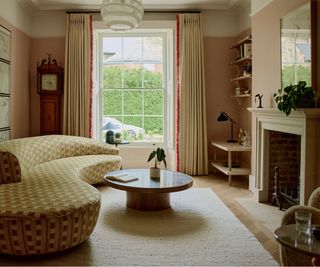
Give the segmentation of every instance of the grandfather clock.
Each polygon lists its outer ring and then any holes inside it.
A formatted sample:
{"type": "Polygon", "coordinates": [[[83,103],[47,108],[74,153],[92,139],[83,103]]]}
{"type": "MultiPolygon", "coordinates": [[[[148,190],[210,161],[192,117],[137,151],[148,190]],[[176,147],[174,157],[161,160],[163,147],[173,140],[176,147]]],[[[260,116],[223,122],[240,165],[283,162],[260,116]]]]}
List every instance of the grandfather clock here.
{"type": "Polygon", "coordinates": [[[56,59],[51,59],[51,54],[48,54],[48,59],[42,60],[41,64],[37,63],[37,92],[40,96],[40,135],[61,134],[61,95],[63,91],[63,68],[58,66],[56,59]]]}

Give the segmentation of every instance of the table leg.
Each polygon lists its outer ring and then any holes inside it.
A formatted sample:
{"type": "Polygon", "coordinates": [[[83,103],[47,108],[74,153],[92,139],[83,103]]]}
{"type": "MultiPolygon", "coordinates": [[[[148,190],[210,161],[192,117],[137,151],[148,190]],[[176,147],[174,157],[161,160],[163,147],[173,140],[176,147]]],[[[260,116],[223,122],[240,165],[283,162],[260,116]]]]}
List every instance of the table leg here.
{"type": "Polygon", "coordinates": [[[170,194],[168,193],[145,193],[133,192],[127,191],[127,207],[128,207],[139,210],[146,211],[157,211],[166,209],[170,208],[170,194]]]}
{"type": "MultiPolygon", "coordinates": [[[[232,152],[230,151],[228,151],[228,171],[230,172],[232,169],[232,152]]],[[[228,177],[228,185],[231,186],[232,175],[229,174],[228,177]]]]}

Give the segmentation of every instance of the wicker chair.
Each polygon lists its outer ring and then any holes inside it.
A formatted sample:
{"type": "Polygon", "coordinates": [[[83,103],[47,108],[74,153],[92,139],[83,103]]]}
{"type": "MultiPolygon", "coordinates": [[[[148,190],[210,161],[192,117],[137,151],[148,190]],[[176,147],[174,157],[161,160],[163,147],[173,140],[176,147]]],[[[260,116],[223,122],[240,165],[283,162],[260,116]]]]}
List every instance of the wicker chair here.
{"type": "MultiPolygon", "coordinates": [[[[297,205],[290,208],[284,213],[281,224],[282,225],[295,224],[295,210],[306,210],[312,212],[312,224],[320,224],[320,186],[318,188],[314,190],[310,197],[308,202],[308,206],[303,206],[297,205]]],[[[312,257],[305,254],[301,253],[282,245],[279,245],[280,250],[280,254],[281,264],[284,266],[309,266],[312,260],[312,257]]]]}

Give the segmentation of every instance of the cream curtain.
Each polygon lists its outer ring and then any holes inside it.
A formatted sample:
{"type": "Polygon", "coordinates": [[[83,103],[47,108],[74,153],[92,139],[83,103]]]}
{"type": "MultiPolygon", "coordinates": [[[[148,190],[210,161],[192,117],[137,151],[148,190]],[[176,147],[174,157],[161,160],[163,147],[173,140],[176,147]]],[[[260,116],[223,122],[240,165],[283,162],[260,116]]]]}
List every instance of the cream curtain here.
{"type": "Polygon", "coordinates": [[[201,14],[180,14],[177,16],[178,28],[178,66],[179,70],[178,77],[179,88],[177,97],[179,97],[177,115],[179,119],[177,151],[178,164],[177,169],[182,172],[192,175],[203,175],[208,174],[207,130],[206,123],[205,83],[204,78],[203,40],[201,25],[201,14]]]}
{"type": "Polygon", "coordinates": [[[68,14],[67,21],[67,28],[65,58],[64,100],[63,121],[63,133],[67,135],[90,137],[91,133],[91,19],[89,14],[68,14]]]}

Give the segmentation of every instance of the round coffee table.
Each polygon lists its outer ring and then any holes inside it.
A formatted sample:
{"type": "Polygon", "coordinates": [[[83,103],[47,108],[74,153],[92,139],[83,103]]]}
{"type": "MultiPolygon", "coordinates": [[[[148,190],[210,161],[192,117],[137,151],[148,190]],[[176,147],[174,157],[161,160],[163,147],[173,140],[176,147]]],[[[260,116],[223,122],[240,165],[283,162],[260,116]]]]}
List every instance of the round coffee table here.
{"type": "Polygon", "coordinates": [[[184,190],[192,187],[193,182],[192,177],[183,173],[175,172],[167,170],[161,170],[161,175],[160,179],[150,179],[150,169],[128,169],[124,170],[114,171],[106,174],[104,178],[105,184],[117,189],[127,191],[127,198],[126,203],[128,207],[139,210],[148,211],[156,211],[170,208],[170,193],[184,190]],[[136,176],[138,180],[126,183],[106,179],[107,176],[118,176],[126,173],[131,176],[136,176]]]}

